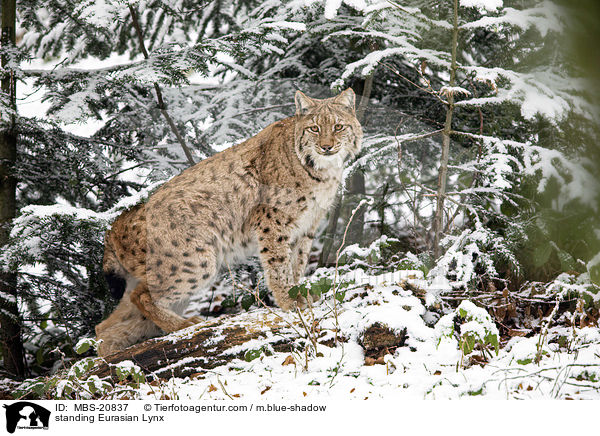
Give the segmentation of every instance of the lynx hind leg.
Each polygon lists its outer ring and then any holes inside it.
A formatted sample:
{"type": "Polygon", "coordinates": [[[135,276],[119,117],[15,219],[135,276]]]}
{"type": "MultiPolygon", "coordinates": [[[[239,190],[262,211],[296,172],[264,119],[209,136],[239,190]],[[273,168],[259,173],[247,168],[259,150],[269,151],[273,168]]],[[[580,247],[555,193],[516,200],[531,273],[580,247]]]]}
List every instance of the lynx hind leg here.
{"type": "Polygon", "coordinates": [[[128,292],[123,298],[113,313],[105,320],[96,326],[96,339],[102,342],[98,345],[98,355],[104,357],[124,349],[132,345],[147,339],[158,336],[163,332],[150,320],[146,319],[136,306],[131,302],[128,292]]]}
{"type": "Polygon", "coordinates": [[[145,316],[166,332],[173,332],[201,322],[202,318],[196,316],[186,319],[175,312],[182,312],[189,298],[199,290],[210,285],[217,273],[216,257],[213,251],[203,246],[196,249],[197,256],[189,256],[182,264],[166,262],[159,258],[150,262],[147,276],[147,280],[140,281],[131,294],[131,300],[145,316]]]}

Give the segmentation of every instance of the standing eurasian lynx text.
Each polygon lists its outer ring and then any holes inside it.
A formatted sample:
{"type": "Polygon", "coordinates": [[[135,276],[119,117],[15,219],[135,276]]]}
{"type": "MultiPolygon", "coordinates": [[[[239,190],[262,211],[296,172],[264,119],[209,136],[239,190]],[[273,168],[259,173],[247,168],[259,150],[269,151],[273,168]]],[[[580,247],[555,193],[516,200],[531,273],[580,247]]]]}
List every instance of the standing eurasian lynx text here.
{"type": "Polygon", "coordinates": [[[322,100],[309,98],[299,91],[295,95],[296,115],[270,125],[254,137],[209,158],[186,170],[163,185],[147,201],[124,212],[116,219],[105,238],[104,271],[112,291],[125,294],[118,306],[110,316],[96,327],[97,338],[102,340],[98,350],[100,355],[107,355],[140,341],[164,332],[170,332],[201,322],[197,317],[185,319],[180,315],[192,295],[208,287],[220,268],[258,253],[267,283],[280,309],[289,310],[295,302],[288,295],[289,288],[298,282],[305,269],[315,229],[331,205],[341,180],[344,160],[360,150],[363,131],[355,115],[355,94],[350,88],[335,97],[322,100]]]}

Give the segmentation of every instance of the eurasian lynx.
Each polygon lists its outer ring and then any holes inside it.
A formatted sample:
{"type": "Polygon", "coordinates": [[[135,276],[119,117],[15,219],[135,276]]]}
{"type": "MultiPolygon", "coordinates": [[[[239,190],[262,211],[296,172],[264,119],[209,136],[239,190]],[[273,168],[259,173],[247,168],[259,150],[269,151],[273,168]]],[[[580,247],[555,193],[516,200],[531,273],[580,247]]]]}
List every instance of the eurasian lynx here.
{"type": "Polygon", "coordinates": [[[288,295],[289,288],[299,281],[305,269],[315,229],[331,205],[341,180],[344,160],[360,151],[362,130],[354,112],[355,94],[350,88],[335,97],[322,100],[309,98],[299,91],[295,95],[296,115],[270,125],[254,137],[215,155],[186,170],[163,185],[147,201],[124,212],[116,219],[105,238],[104,270],[111,290],[125,293],[119,305],[110,316],[96,327],[97,338],[102,340],[98,350],[100,355],[108,355],[144,339],[190,326],[201,321],[198,317],[186,319],[180,316],[190,297],[210,285],[220,268],[258,253],[267,283],[280,309],[289,310],[295,303],[288,295]]]}

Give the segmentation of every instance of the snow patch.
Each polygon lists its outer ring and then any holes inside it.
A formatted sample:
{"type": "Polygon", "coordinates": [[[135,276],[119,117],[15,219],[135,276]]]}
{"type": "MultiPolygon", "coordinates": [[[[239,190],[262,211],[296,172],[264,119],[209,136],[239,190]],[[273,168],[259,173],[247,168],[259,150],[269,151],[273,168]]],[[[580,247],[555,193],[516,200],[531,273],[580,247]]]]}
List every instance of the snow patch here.
{"type": "Polygon", "coordinates": [[[504,5],[502,0],[460,0],[460,6],[467,7],[474,7],[486,11],[494,11],[500,8],[504,5]]]}

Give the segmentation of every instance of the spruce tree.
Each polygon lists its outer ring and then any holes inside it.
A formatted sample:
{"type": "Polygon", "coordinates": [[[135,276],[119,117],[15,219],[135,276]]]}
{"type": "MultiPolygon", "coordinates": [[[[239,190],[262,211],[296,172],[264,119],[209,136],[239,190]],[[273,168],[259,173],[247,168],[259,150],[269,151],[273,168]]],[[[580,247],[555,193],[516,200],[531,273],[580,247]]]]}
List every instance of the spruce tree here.
{"type": "MultiPolygon", "coordinates": [[[[48,0],[42,2],[24,1],[19,3],[18,15],[22,38],[11,58],[16,77],[43,93],[42,99],[49,107],[45,115],[15,118],[15,130],[18,135],[16,163],[12,173],[18,178],[17,213],[9,241],[0,258],[3,271],[17,278],[17,298],[24,324],[24,340],[34,372],[50,367],[58,356],[51,351],[57,348],[68,356],[73,354],[73,346],[81,335],[93,335],[93,328],[114,304],[107,294],[102,273],[103,234],[110,222],[125,208],[142,200],[156,184],[214,152],[210,138],[200,127],[212,118],[234,127],[237,136],[229,136],[230,141],[260,129],[245,129],[235,114],[222,114],[223,102],[232,89],[225,83],[233,74],[256,81],[255,74],[243,67],[249,53],[257,57],[283,52],[279,47],[296,24],[280,22],[269,16],[249,16],[252,2],[198,2],[186,1],[123,2],[63,1],[48,0]],[[73,124],[91,122],[101,126],[95,131],[85,135],[73,134],[73,124]],[[203,85],[190,83],[189,78],[193,73],[211,77],[212,84],[203,85]],[[49,68],[29,68],[26,63],[27,59],[48,59],[49,68]],[[107,60],[116,55],[126,55],[128,59],[115,64],[107,60]],[[91,58],[93,66],[104,60],[106,66],[83,67],[91,58]]],[[[242,103],[252,100],[247,95],[242,103]]]]}
{"type": "MultiPolygon", "coordinates": [[[[581,135],[593,135],[597,118],[581,73],[575,68],[561,45],[562,37],[570,24],[559,6],[545,2],[503,2],[462,0],[442,3],[424,0],[368,3],[362,29],[344,30],[339,36],[355,35],[374,39],[379,47],[361,60],[348,65],[340,79],[344,81],[384,68],[392,73],[394,89],[413,88],[429,104],[438,108],[418,113],[426,129],[410,130],[401,125],[393,135],[382,134],[381,141],[368,140],[365,162],[372,158],[397,160],[400,206],[409,217],[404,221],[430,249],[436,262],[420,257],[437,274],[449,277],[456,286],[475,285],[482,277],[510,279],[517,288],[523,279],[543,278],[547,281],[563,271],[586,272],[585,262],[595,254],[598,239],[593,233],[588,213],[598,204],[594,166],[583,158],[579,145],[588,140],[566,136],[576,122],[581,135]],[[570,236],[560,237],[548,227],[558,224],[567,204],[577,208],[579,234],[586,227],[586,247],[566,243],[570,236]],[[533,273],[541,268],[547,272],[534,278],[533,273]],[[439,156],[436,161],[427,157],[431,154],[439,156]]],[[[336,16],[336,9],[331,7],[330,17],[336,16]]],[[[382,170],[389,181],[393,174],[382,170]]]]}

